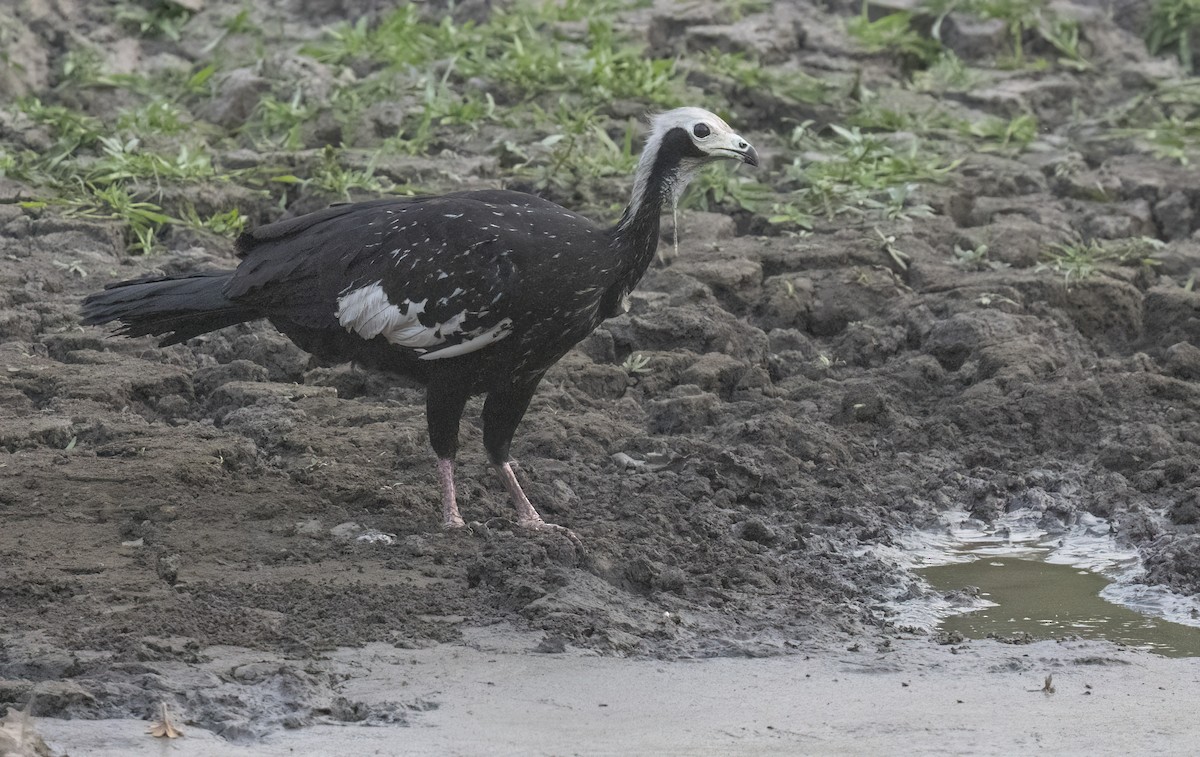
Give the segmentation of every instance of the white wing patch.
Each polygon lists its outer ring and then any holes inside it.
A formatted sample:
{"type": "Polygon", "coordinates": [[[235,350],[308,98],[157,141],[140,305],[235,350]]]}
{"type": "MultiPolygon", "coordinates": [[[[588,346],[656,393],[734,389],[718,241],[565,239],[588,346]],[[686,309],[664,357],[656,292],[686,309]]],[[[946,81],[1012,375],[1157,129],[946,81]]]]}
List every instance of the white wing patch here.
{"type": "Polygon", "coordinates": [[[481,316],[486,313],[470,313],[464,310],[443,322],[427,326],[420,322],[419,316],[425,312],[429,299],[417,301],[406,300],[399,305],[391,303],[382,287],[382,281],[377,282],[349,292],[339,298],[336,316],[342,326],[368,340],[382,335],[388,342],[424,353],[421,359],[436,359],[466,354],[485,347],[509,334],[512,327],[511,319],[504,320],[482,333],[463,332],[462,325],[469,315],[481,316]],[[461,335],[468,338],[454,344],[447,344],[450,338],[461,335]]]}
{"type": "Polygon", "coordinates": [[[432,360],[457,356],[478,350],[507,336],[512,330],[512,322],[510,318],[505,318],[492,328],[480,334],[460,343],[439,348],[421,355],[421,360],[432,360]]]}

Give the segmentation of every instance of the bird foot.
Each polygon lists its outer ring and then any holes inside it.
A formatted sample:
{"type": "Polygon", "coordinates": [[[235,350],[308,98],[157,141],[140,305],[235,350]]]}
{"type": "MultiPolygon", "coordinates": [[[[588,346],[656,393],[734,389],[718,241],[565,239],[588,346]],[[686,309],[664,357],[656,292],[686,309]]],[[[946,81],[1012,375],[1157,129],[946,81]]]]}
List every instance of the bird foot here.
{"type": "Polygon", "coordinates": [[[509,492],[518,515],[517,526],[526,530],[553,533],[564,536],[577,548],[583,549],[583,544],[579,537],[570,530],[562,526],[545,522],[538,513],[522,490],[516,477],[511,462],[505,462],[496,465],[496,470],[509,492]]]}
{"type": "Polygon", "coordinates": [[[576,547],[583,548],[583,544],[580,538],[571,530],[563,526],[546,522],[539,517],[535,518],[520,518],[517,522],[518,527],[528,530],[533,531],[558,534],[564,536],[576,547]]]}

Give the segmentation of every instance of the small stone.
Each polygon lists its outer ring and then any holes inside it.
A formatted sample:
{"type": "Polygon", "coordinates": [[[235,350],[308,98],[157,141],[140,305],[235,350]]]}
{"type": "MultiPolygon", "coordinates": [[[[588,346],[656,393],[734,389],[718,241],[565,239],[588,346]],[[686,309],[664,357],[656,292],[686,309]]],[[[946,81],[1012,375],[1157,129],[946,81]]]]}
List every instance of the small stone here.
{"type": "Polygon", "coordinates": [[[1166,372],[1170,375],[1180,378],[1191,380],[1200,379],[1200,348],[1188,342],[1179,342],[1168,347],[1166,351],[1166,372]]]}
{"type": "Polygon", "coordinates": [[[846,421],[863,422],[869,422],[883,419],[886,415],[887,409],[883,396],[870,387],[853,387],[843,396],[841,418],[846,421]]]}
{"type": "Polygon", "coordinates": [[[355,538],[360,533],[364,531],[363,527],[354,522],[345,522],[331,528],[329,532],[334,538],[347,540],[355,538]]]}
{"type": "Polygon", "coordinates": [[[559,504],[579,501],[579,497],[573,489],[566,482],[561,479],[555,479],[552,484],[556,494],[559,504]]]}
{"type": "Polygon", "coordinates": [[[943,630],[938,633],[936,637],[936,643],[943,645],[961,644],[966,640],[961,632],[957,630],[951,630],[947,631],[943,630]]]}
{"type": "Polygon", "coordinates": [[[740,537],[745,540],[767,545],[773,544],[777,539],[776,534],[765,524],[760,520],[752,518],[746,521],[741,525],[740,532],[740,537]]]}
{"type": "Polygon", "coordinates": [[[636,459],[629,455],[623,452],[619,452],[612,455],[611,459],[616,466],[624,471],[637,472],[645,471],[646,465],[644,461],[636,459]]]}
{"type": "Polygon", "coordinates": [[[680,379],[682,383],[694,384],[706,391],[713,392],[725,397],[729,396],[749,367],[747,364],[732,357],[719,353],[709,353],[699,357],[693,364],[682,373],[680,379]]]}
{"type": "Polygon", "coordinates": [[[1194,227],[1195,213],[1190,200],[1183,192],[1175,191],[1153,206],[1154,217],[1164,237],[1170,240],[1184,239],[1190,236],[1194,227]]]}
{"type": "Polygon", "coordinates": [[[159,555],[156,561],[156,574],[167,584],[173,586],[178,582],[178,575],[180,568],[180,556],[177,554],[166,554],[164,555],[159,555]]]}
{"type": "Polygon", "coordinates": [[[297,535],[310,536],[318,536],[324,532],[324,527],[320,520],[313,518],[295,523],[295,530],[297,535]]]}
{"type": "Polygon", "coordinates": [[[374,544],[391,545],[395,543],[396,535],[385,533],[374,529],[370,529],[356,537],[355,541],[361,543],[374,544]]]}

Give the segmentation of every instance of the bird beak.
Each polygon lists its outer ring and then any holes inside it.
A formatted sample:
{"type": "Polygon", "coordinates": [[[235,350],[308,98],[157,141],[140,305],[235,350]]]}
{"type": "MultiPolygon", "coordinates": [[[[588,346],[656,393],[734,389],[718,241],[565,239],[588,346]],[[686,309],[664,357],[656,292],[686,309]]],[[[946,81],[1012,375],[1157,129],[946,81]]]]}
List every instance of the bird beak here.
{"type": "Polygon", "coordinates": [[[757,152],[753,146],[747,144],[745,151],[741,154],[742,161],[746,164],[756,167],[759,165],[759,158],[757,152]]]}
{"type": "Polygon", "coordinates": [[[724,143],[711,150],[715,157],[739,160],[744,163],[757,167],[759,163],[759,158],[756,149],[738,134],[730,133],[723,139],[724,143]]]}

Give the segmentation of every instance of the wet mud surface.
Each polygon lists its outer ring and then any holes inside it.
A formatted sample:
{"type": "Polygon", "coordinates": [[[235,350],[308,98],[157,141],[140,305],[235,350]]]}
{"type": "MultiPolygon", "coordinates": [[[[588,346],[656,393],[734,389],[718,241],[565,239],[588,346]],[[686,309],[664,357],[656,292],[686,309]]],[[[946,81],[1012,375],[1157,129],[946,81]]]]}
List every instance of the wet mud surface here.
{"type": "MultiPolygon", "coordinates": [[[[982,520],[1021,506],[1043,512],[1045,528],[1063,527],[1084,510],[1110,519],[1147,562],[1147,580],[1190,595],[1200,591],[1200,348],[1200,296],[1189,284],[1200,267],[1200,177],[1175,163],[1106,142],[1075,141],[1071,104],[1096,111],[1151,86],[1163,62],[1149,59],[1137,34],[1095,14],[1084,28],[1109,44],[1089,71],[1015,72],[1000,89],[968,97],[961,107],[986,115],[1017,108],[1037,114],[1043,135],[1023,154],[968,153],[944,184],[921,187],[931,218],[818,220],[809,235],[787,234],[744,212],[681,212],[679,256],[651,269],[633,298],[632,312],[611,320],[549,372],[513,444],[526,490],[547,519],[570,527],[586,546],[516,530],[512,511],[482,452],[476,399],[461,432],[460,501],[470,532],[443,533],[420,388],[347,366],[320,368],[263,322],[236,327],[164,349],[77,326],[80,298],[109,280],[233,264],[232,243],[215,237],[169,239],[159,255],[131,256],[115,223],[23,209],[19,182],[0,181],[0,704],[23,706],[36,686],[35,716],[144,717],[164,698],[187,710],[189,721],[237,740],[314,722],[400,722],[429,703],[400,693],[387,707],[337,697],[337,683],[305,663],[328,649],[379,642],[409,648],[461,641],[463,629],[503,622],[544,634],[536,653],[575,647],[607,655],[754,656],[786,653],[798,643],[891,633],[882,601],[925,591],[912,576],[862,551],[962,505],[982,520]],[[1098,238],[1145,235],[1165,241],[1154,267],[1109,265],[1080,280],[1038,267],[1040,250],[1078,234],[1098,238]],[[203,649],[223,644],[283,656],[287,662],[207,669],[203,649]],[[986,244],[995,266],[965,266],[953,252],[986,244]],[[644,373],[622,366],[634,353],[650,360],[644,373]]],[[[860,66],[868,84],[895,80],[892,62],[848,50],[836,31],[852,3],[798,20],[808,36],[774,53],[816,72],[860,66]]],[[[757,145],[803,114],[742,92],[728,119],[757,145]]],[[[468,148],[438,157],[468,185],[498,185],[468,148]]],[[[694,6],[687,22],[723,39],[742,39],[694,6]]],[[[281,212],[249,197],[243,211],[261,221],[281,212]]],[[[76,22],[52,10],[40,20],[65,32],[76,22]]],[[[634,12],[631,25],[667,13],[659,6],[634,12]]]]}
{"type": "MultiPolygon", "coordinates": [[[[399,754],[425,757],[482,755],[649,754],[679,757],[748,754],[773,756],[891,754],[899,742],[920,754],[1009,755],[1019,749],[1042,749],[1057,755],[1129,754],[1147,751],[1167,755],[1189,755],[1197,731],[1189,709],[1200,666],[1200,659],[1171,660],[1087,642],[1041,642],[1017,647],[988,641],[965,647],[936,646],[921,640],[805,648],[804,654],[768,658],[673,661],[596,657],[572,651],[554,656],[516,653],[511,643],[530,644],[494,627],[466,636],[464,643],[410,651],[376,643],[309,662],[316,669],[346,676],[346,695],[368,703],[394,702],[398,685],[427,708],[409,711],[405,722],[356,727],[320,722],[304,729],[279,731],[251,743],[232,742],[193,726],[169,746],[177,757],[284,757],[295,754],[399,754]],[[1113,728],[1112,711],[1121,711],[1120,728],[1113,728]],[[1055,692],[1043,691],[1047,675],[1055,692]]],[[[94,757],[114,757],[153,752],[142,721],[37,719],[36,728],[51,746],[94,757]]],[[[211,665],[236,663],[227,650],[220,650],[211,665]]]]}

